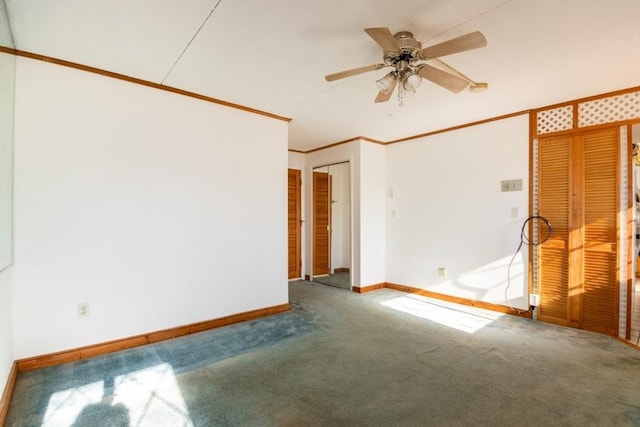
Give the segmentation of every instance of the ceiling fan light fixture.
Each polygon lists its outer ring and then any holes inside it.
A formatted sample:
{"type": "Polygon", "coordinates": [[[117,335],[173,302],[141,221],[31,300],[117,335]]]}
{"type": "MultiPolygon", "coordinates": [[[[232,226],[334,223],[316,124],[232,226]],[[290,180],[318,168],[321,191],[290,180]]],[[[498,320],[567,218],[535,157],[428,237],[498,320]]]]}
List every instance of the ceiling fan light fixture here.
{"type": "Polygon", "coordinates": [[[387,94],[389,93],[390,89],[394,87],[397,78],[394,72],[390,72],[382,78],[376,81],[376,84],[379,90],[383,91],[387,94]]]}
{"type": "Polygon", "coordinates": [[[403,98],[411,96],[415,94],[416,92],[415,88],[414,88],[410,86],[406,87],[403,85],[400,95],[401,98],[403,98]]]}
{"type": "Polygon", "coordinates": [[[415,91],[420,85],[422,81],[422,76],[414,71],[409,71],[404,77],[402,85],[404,90],[408,92],[412,92],[411,94],[415,93],[415,91]]]}

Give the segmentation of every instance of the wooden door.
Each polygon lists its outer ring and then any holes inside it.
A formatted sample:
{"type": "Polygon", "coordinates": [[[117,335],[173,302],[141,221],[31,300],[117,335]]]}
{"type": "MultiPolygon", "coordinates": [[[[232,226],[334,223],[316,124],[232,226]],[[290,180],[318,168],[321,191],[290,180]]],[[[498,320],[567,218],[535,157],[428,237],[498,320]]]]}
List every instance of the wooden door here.
{"type": "Polygon", "coordinates": [[[288,279],[301,278],[301,223],[301,174],[300,170],[288,169],[288,279]]]}
{"type": "MultiPolygon", "coordinates": [[[[538,280],[538,291],[540,295],[541,303],[538,309],[538,319],[564,325],[570,325],[569,300],[569,261],[570,203],[571,181],[572,170],[570,160],[573,137],[544,138],[538,142],[538,212],[552,224],[554,230],[550,240],[538,248],[537,276],[538,280]]],[[[542,223],[539,222],[538,236],[544,232],[542,223]]]]}
{"type": "Polygon", "coordinates": [[[582,295],[582,315],[580,319],[582,328],[617,335],[618,329],[619,286],[617,249],[618,245],[618,174],[619,140],[618,127],[585,133],[581,138],[584,154],[584,283],[582,295]]]}
{"type": "Polygon", "coordinates": [[[538,147],[538,212],[547,218],[554,228],[552,239],[538,248],[537,276],[541,300],[538,319],[546,321],[616,335],[618,318],[618,259],[617,255],[618,227],[617,209],[618,205],[618,154],[619,141],[617,128],[609,128],[572,135],[540,139],[538,147]]]}
{"type": "Polygon", "coordinates": [[[330,174],[323,172],[313,172],[313,275],[316,276],[329,274],[330,270],[330,246],[331,248],[330,235],[331,213],[330,174]]]}

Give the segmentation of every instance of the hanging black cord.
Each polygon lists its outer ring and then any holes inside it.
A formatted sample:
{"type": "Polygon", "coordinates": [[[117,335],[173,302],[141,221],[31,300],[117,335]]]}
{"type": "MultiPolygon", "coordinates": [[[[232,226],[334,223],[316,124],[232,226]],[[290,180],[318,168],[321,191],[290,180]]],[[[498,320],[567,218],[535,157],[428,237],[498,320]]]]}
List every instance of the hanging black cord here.
{"type": "Polygon", "coordinates": [[[520,251],[523,245],[530,245],[535,246],[540,245],[548,241],[551,237],[553,233],[553,228],[547,218],[538,215],[534,215],[527,218],[523,223],[520,235],[520,241],[518,246],[508,265],[507,274],[507,285],[505,289],[505,299],[511,309],[519,314],[525,313],[522,311],[518,310],[512,306],[507,295],[510,284],[510,270],[513,262],[520,251]],[[546,226],[547,232],[542,240],[538,239],[538,241],[533,241],[527,236],[526,232],[527,224],[533,220],[541,220],[546,226]]]}

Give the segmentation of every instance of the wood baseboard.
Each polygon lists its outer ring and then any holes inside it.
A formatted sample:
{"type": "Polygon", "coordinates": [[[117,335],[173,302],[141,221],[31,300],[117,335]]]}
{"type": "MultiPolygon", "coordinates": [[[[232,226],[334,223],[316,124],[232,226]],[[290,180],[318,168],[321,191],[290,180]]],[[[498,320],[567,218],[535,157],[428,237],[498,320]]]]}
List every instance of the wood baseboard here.
{"type": "Polygon", "coordinates": [[[447,295],[409,286],[388,282],[385,282],[362,287],[353,286],[353,292],[360,293],[365,293],[385,288],[408,293],[412,293],[445,301],[499,312],[526,318],[532,318],[532,312],[518,312],[513,310],[509,307],[503,306],[496,304],[447,295]]]}
{"type": "Polygon", "coordinates": [[[385,287],[385,283],[377,283],[379,284],[375,284],[362,287],[353,286],[352,291],[358,293],[365,293],[377,290],[382,289],[385,287]]]}
{"type": "Polygon", "coordinates": [[[8,414],[9,406],[13,393],[18,373],[18,367],[16,361],[12,365],[4,390],[0,399],[0,426],[4,426],[7,415],[8,414]]]}
{"type": "Polygon", "coordinates": [[[640,350],[640,346],[636,344],[636,343],[622,338],[616,337],[611,337],[614,339],[628,346],[637,350],[640,350]]]}
{"type": "Polygon", "coordinates": [[[350,270],[350,268],[346,267],[339,267],[334,269],[334,273],[348,273],[350,270]]]}
{"type": "Polygon", "coordinates": [[[385,282],[384,285],[385,288],[393,289],[398,291],[417,294],[424,296],[455,303],[499,312],[525,318],[532,318],[532,313],[528,311],[524,312],[518,312],[513,310],[509,307],[491,303],[451,296],[417,288],[393,283],[385,282]]]}
{"type": "Polygon", "coordinates": [[[288,303],[280,305],[245,312],[224,317],[172,328],[135,336],[87,346],[28,358],[18,360],[13,364],[17,366],[17,372],[32,370],[61,364],[127,349],[203,331],[288,311],[292,308],[288,303]]]}

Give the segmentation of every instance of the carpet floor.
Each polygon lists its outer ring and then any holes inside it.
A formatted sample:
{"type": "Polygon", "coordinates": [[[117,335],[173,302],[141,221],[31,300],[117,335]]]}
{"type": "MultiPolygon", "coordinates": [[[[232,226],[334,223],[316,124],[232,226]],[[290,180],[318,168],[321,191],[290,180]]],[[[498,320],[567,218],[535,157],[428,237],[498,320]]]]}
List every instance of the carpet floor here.
{"type": "Polygon", "coordinates": [[[81,361],[19,374],[5,426],[465,426],[640,426],[640,351],[609,337],[384,289],[366,294],[356,294],[341,289],[301,281],[290,283],[290,312],[81,361]]]}

